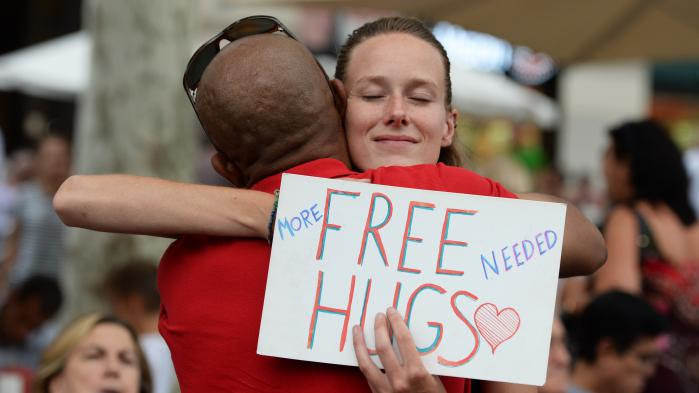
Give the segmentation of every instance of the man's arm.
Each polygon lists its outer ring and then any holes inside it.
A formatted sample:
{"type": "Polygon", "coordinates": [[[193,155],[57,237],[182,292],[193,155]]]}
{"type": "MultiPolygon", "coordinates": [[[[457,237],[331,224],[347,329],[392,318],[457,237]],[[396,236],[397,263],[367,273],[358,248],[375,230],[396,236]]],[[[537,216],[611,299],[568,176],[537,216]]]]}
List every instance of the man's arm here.
{"type": "Polygon", "coordinates": [[[250,190],[182,183],[148,177],[129,175],[73,175],[63,183],[54,197],[54,208],[61,219],[66,225],[101,231],[172,237],[187,234],[199,234],[220,236],[257,237],[266,238],[267,226],[274,198],[271,194],[250,190]]]}
{"type": "Polygon", "coordinates": [[[603,265],[607,257],[607,252],[604,239],[598,228],[584,216],[577,207],[561,198],[543,194],[530,193],[518,194],[519,199],[549,202],[565,203],[567,206],[564,232],[564,237],[559,275],[560,278],[582,275],[590,275],[603,265]]]}

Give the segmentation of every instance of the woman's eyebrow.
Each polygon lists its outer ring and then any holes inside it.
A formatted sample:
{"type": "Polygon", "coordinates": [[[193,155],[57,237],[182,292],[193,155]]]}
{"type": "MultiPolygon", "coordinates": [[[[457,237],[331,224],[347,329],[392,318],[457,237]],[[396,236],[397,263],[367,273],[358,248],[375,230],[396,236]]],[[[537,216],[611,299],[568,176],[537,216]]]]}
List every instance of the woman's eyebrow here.
{"type": "Polygon", "coordinates": [[[96,344],[87,344],[76,348],[77,351],[80,352],[90,351],[99,350],[103,350],[103,349],[100,345],[96,344]]]}
{"type": "Polygon", "coordinates": [[[355,85],[377,84],[382,85],[387,83],[387,78],[383,76],[377,75],[367,75],[369,76],[364,76],[358,79],[355,83],[355,85]]]}
{"type": "Polygon", "coordinates": [[[436,90],[438,86],[437,85],[434,81],[428,79],[418,78],[412,78],[407,85],[408,88],[427,87],[436,90]]]}

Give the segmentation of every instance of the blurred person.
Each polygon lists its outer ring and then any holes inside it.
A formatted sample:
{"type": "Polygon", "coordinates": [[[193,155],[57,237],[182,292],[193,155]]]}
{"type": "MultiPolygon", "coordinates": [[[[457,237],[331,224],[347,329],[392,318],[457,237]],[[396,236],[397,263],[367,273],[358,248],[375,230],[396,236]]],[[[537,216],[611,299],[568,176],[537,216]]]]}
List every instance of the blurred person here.
{"type": "Polygon", "coordinates": [[[20,367],[32,370],[36,367],[41,352],[45,346],[53,337],[51,326],[45,326],[47,322],[56,315],[62,303],[62,296],[59,286],[53,278],[38,276],[33,276],[11,291],[8,297],[0,309],[0,367],[20,367]]]}
{"type": "MultiPolygon", "coordinates": [[[[453,133],[453,124],[450,122],[455,118],[450,108],[447,104],[447,90],[443,84],[447,84],[440,79],[443,77],[448,80],[448,72],[446,76],[441,69],[447,68],[446,63],[434,62],[430,60],[428,67],[433,67],[432,71],[428,75],[429,79],[434,81],[428,84],[432,87],[424,87],[426,93],[432,97],[431,101],[424,99],[425,103],[421,105],[419,100],[408,97],[393,98],[393,95],[407,94],[402,89],[393,91],[394,87],[389,87],[389,82],[385,81],[386,86],[382,83],[375,81],[366,85],[365,89],[386,89],[387,92],[374,95],[353,90],[360,88],[361,83],[352,80],[354,74],[351,71],[353,62],[349,61],[348,71],[347,86],[348,96],[344,95],[345,90],[341,84],[337,84],[341,97],[347,97],[347,115],[346,124],[348,127],[348,138],[355,138],[353,152],[353,158],[356,153],[355,164],[360,167],[364,166],[368,168],[390,163],[391,162],[384,162],[387,158],[395,155],[396,163],[407,165],[414,163],[420,163],[426,160],[433,162],[439,159],[441,149],[450,145],[451,137],[444,139],[436,136],[446,132],[453,133]],[[411,137],[416,138],[415,143],[405,143],[407,140],[399,140],[405,137],[398,134],[392,140],[390,136],[377,139],[371,135],[376,134],[380,136],[379,129],[386,126],[379,121],[375,122],[373,121],[380,118],[379,114],[384,112],[379,109],[386,105],[388,95],[391,101],[398,102],[401,100],[406,100],[405,109],[409,108],[422,114],[423,115],[416,115],[416,119],[423,117],[420,122],[426,122],[418,127],[426,127],[425,132],[437,134],[424,136],[417,134],[411,137]],[[382,149],[391,149],[392,145],[395,151],[387,152],[382,149]],[[354,130],[353,137],[349,137],[350,129],[354,130]],[[350,116],[350,107],[354,111],[350,116]],[[363,111],[358,109],[365,106],[363,111]],[[429,142],[422,139],[424,138],[429,139],[429,142]],[[362,113],[365,113],[364,118],[362,117],[362,113]],[[376,106],[371,105],[372,101],[376,106]],[[422,110],[417,109],[423,106],[422,110]],[[376,130],[372,129],[376,126],[376,130]],[[432,115],[427,114],[432,113],[432,115]],[[399,155],[404,154],[404,156],[399,155]]],[[[276,113],[283,107],[288,111],[293,111],[297,104],[280,104],[270,105],[274,108],[275,117],[257,122],[253,122],[249,120],[250,114],[244,119],[247,124],[254,124],[258,127],[273,120],[283,119],[283,124],[277,128],[288,129],[290,119],[298,121],[298,125],[294,124],[295,126],[302,125],[309,129],[287,130],[287,134],[291,135],[291,131],[295,131],[294,138],[295,141],[306,141],[308,145],[303,144],[296,150],[287,153],[289,156],[281,155],[279,151],[287,151],[290,147],[283,144],[281,148],[276,145],[267,147],[270,151],[275,152],[275,158],[279,157],[283,157],[282,159],[287,165],[291,163],[299,163],[312,158],[329,157],[333,157],[337,158],[345,165],[348,163],[347,154],[343,145],[345,139],[342,135],[342,130],[339,123],[339,116],[333,109],[334,114],[330,113],[331,108],[326,105],[332,106],[332,97],[327,87],[327,82],[322,74],[316,75],[312,75],[315,80],[314,84],[310,84],[324,93],[325,98],[321,102],[326,106],[321,110],[311,111],[310,108],[316,108],[317,102],[305,109],[301,110],[296,114],[292,112],[281,115],[276,113]],[[310,132],[310,130],[315,131],[313,139],[322,138],[321,140],[308,141],[304,138],[300,136],[302,132],[310,132]],[[313,113],[314,118],[298,119],[298,115],[301,115],[306,112],[313,113]],[[318,149],[318,147],[309,148],[311,145],[318,146],[323,146],[323,150],[318,149]],[[307,120],[313,120],[310,126],[307,120]],[[325,131],[323,127],[327,128],[330,127],[331,129],[325,131]],[[300,158],[305,154],[304,161],[300,158]],[[319,121],[328,122],[318,124],[319,121]],[[341,134],[335,134],[338,130],[341,134]],[[333,133],[328,134],[329,130],[333,133]],[[317,82],[323,82],[320,84],[317,82]]],[[[255,138],[267,137],[270,142],[266,143],[259,143],[260,139],[253,141],[248,141],[247,143],[257,142],[257,146],[238,146],[231,143],[230,140],[222,135],[211,135],[213,143],[219,146],[221,152],[221,145],[225,144],[226,149],[237,149],[236,153],[241,156],[237,158],[236,154],[228,154],[220,153],[213,161],[214,165],[220,173],[231,180],[235,184],[244,185],[248,186],[261,178],[260,173],[264,173],[266,168],[267,176],[277,170],[282,170],[283,166],[278,162],[265,166],[260,165],[256,160],[262,161],[271,159],[269,155],[259,151],[259,144],[268,146],[268,143],[287,143],[284,139],[289,137],[284,133],[283,141],[277,141],[280,136],[275,136],[271,138],[264,135],[258,135],[263,131],[259,131],[255,138]],[[247,169],[247,173],[240,173],[240,167],[247,169]],[[258,155],[254,158],[250,155],[258,155]],[[229,160],[234,157],[236,160],[229,160]]],[[[409,49],[407,51],[413,50],[417,52],[421,51],[432,54],[439,54],[435,50],[436,48],[433,43],[423,39],[417,34],[409,33],[399,33],[387,31],[381,31],[374,33],[376,37],[371,35],[362,37],[354,42],[357,46],[356,51],[368,42],[373,42],[375,45],[369,45],[364,47],[374,49],[367,49],[367,56],[372,53],[376,54],[381,52],[375,50],[374,46],[378,44],[380,48],[383,45],[390,46],[394,39],[399,42],[405,43],[409,49]],[[423,41],[427,41],[426,45],[423,41]]],[[[115,210],[121,212],[121,217],[113,217],[115,221],[105,223],[104,221],[96,224],[90,219],[95,219],[99,220],[104,217],[102,214],[91,216],[89,214],[95,214],[95,209],[89,209],[83,210],[87,206],[91,206],[94,201],[84,195],[78,196],[76,194],[71,194],[69,190],[82,187],[76,187],[76,181],[80,184],[81,179],[72,179],[65,186],[68,193],[68,200],[67,202],[62,194],[60,199],[57,195],[56,203],[57,209],[68,222],[76,223],[65,214],[67,205],[77,201],[73,198],[71,202],[71,197],[78,197],[77,203],[81,207],[80,211],[85,212],[90,212],[87,217],[83,216],[83,220],[90,221],[86,226],[96,229],[122,230],[133,231],[133,226],[126,229],[122,225],[120,229],[109,226],[120,220],[129,220],[129,217],[124,216],[124,211],[130,211],[128,206],[125,210],[123,205],[119,208],[115,210]]],[[[187,204],[186,208],[190,209],[204,202],[204,209],[194,208],[198,211],[193,220],[186,220],[184,224],[180,223],[177,225],[190,225],[191,227],[184,229],[184,232],[179,232],[175,231],[175,233],[192,233],[191,231],[198,231],[198,228],[205,228],[202,232],[207,233],[211,233],[211,225],[199,226],[196,220],[202,221],[202,217],[209,218],[218,216],[231,217],[227,215],[222,214],[221,209],[227,208],[230,203],[211,203],[215,200],[223,201],[227,200],[228,196],[214,196],[215,193],[212,188],[200,187],[193,186],[202,193],[195,197],[196,202],[187,204]],[[217,211],[213,213],[206,212],[206,206],[216,206],[217,211]]],[[[196,107],[203,124],[209,133],[213,130],[220,133],[220,128],[227,124],[230,129],[230,124],[238,124],[240,121],[230,121],[234,119],[240,120],[241,115],[233,113],[229,108],[233,102],[239,104],[245,100],[237,98],[235,100],[231,99],[226,102],[219,102],[213,101],[207,105],[211,105],[206,114],[201,113],[198,100],[196,107]],[[233,119],[225,119],[225,116],[232,116],[233,119]]],[[[431,171],[432,175],[414,176],[412,175],[417,169],[409,167],[405,168],[394,167],[394,169],[385,168],[377,170],[377,172],[370,172],[370,175],[375,177],[375,181],[378,176],[371,174],[372,173],[384,173],[381,171],[388,171],[393,170],[403,175],[402,177],[387,184],[404,185],[410,184],[409,178],[419,186],[418,180],[425,181],[422,187],[426,188],[439,187],[436,189],[443,189],[445,180],[440,181],[436,175],[442,172],[445,173],[460,172],[455,168],[451,168],[443,166],[421,166],[419,167],[427,171],[431,171]],[[434,171],[436,167],[437,172],[434,171]]],[[[201,247],[196,248],[186,247],[182,246],[186,242],[182,242],[178,245],[176,244],[172,246],[165,258],[161,263],[161,278],[166,265],[169,271],[168,277],[175,277],[174,271],[181,270],[178,275],[183,278],[195,273],[189,269],[194,269],[194,263],[180,263],[176,265],[172,263],[164,263],[169,258],[182,257],[182,255],[193,252],[189,250],[201,249],[201,247]],[[177,252],[171,250],[177,250],[178,248],[182,251],[177,252]]],[[[241,214],[252,212],[262,212],[262,224],[253,220],[247,222],[248,226],[244,229],[248,232],[240,233],[232,233],[233,235],[258,236],[263,237],[267,236],[267,222],[269,215],[269,210],[272,201],[270,198],[267,208],[252,207],[248,209],[243,209],[241,214]],[[258,228],[262,229],[261,233],[255,232],[258,228]]],[[[243,80],[233,80],[235,74],[239,73],[239,69],[233,68],[229,71],[222,74],[228,76],[218,81],[218,85],[223,85],[223,80],[227,83],[237,83],[241,85],[231,85],[237,87],[228,89],[231,93],[209,93],[211,96],[218,100],[225,100],[231,98],[234,91],[239,90],[245,86],[246,88],[250,78],[243,77],[243,80]]],[[[418,131],[411,128],[416,127],[411,124],[408,116],[404,114],[398,114],[401,109],[399,104],[395,107],[399,109],[396,114],[386,117],[387,121],[397,129],[393,132],[409,132],[418,131]]],[[[119,176],[110,178],[102,177],[87,179],[97,181],[98,183],[102,180],[110,181],[116,179],[118,184],[122,186],[125,184],[130,187],[134,187],[143,190],[139,185],[145,179],[141,178],[126,177],[119,176]]],[[[215,72],[209,70],[216,64],[217,69],[223,66],[219,63],[225,60],[217,60],[230,50],[232,50],[229,45],[213,60],[211,65],[204,74],[204,79],[202,79],[202,86],[197,93],[197,99],[201,100],[202,97],[206,97],[204,86],[204,82],[208,72],[215,72]]],[[[153,180],[158,185],[157,189],[170,194],[167,190],[174,191],[179,190],[181,193],[183,188],[187,188],[187,185],[179,185],[168,182],[153,180]]],[[[325,176],[329,176],[335,171],[334,177],[340,176],[341,173],[349,175],[353,174],[345,168],[341,172],[336,164],[326,160],[322,162],[329,167],[325,172],[325,176]]],[[[159,234],[168,233],[168,230],[161,227],[156,228],[151,224],[156,223],[162,224],[163,217],[151,221],[146,225],[151,225],[147,231],[151,234],[159,234]]],[[[272,84],[269,86],[285,86],[290,91],[297,92],[300,80],[292,83],[288,81],[272,84]]],[[[472,174],[460,181],[462,189],[475,186],[476,177],[472,174]]],[[[257,189],[261,189],[270,191],[269,187],[273,186],[275,182],[278,182],[278,175],[275,175],[271,178],[264,180],[265,186],[260,185],[257,189]]],[[[153,206],[152,201],[140,205],[139,209],[144,207],[152,213],[155,212],[163,212],[163,206],[153,206]]],[[[306,72],[300,72],[299,75],[313,74],[312,70],[309,74],[308,70],[314,68],[320,70],[313,61],[309,62],[305,59],[303,63],[306,68],[306,72]]],[[[211,277],[210,284],[220,285],[224,285],[225,282],[220,283],[216,282],[234,279],[218,274],[215,280],[211,277]]],[[[374,373],[368,377],[375,381],[370,383],[375,387],[374,383],[379,384],[386,383],[381,379],[386,377],[374,373]]],[[[167,310],[168,304],[167,297],[172,296],[176,298],[181,298],[184,293],[173,293],[169,296],[163,291],[164,308],[167,310]]],[[[238,208],[243,205],[248,207],[252,205],[245,205],[246,202],[241,203],[240,195],[252,195],[255,193],[247,192],[240,192],[235,200],[239,202],[238,208]]],[[[94,191],[102,192],[110,187],[104,187],[104,182],[100,186],[93,189],[87,193],[93,195],[94,191]]],[[[291,93],[280,93],[275,91],[276,100],[286,99],[291,93]]],[[[364,58],[361,63],[365,65],[361,67],[355,64],[354,67],[360,67],[359,70],[364,70],[368,59],[364,58]]],[[[226,246],[223,244],[211,245],[212,249],[222,249],[226,246]]],[[[295,93],[293,97],[307,97],[309,92],[304,93],[295,93]]],[[[239,48],[249,46],[242,43],[243,39],[233,46],[239,48]]],[[[280,59],[275,59],[274,64],[287,62],[290,60],[282,58],[280,59]]],[[[491,184],[491,192],[497,191],[500,187],[491,184]]],[[[176,366],[178,361],[176,352],[173,348],[173,355],[176,366]]],[[[258,70],[258,74],[262,74],[259,70],[259,64],[267,64],[267,61],[263,62],[256,62],[258,70]]],[[[226,227],[223,231],[231,229],[225,226],[215,226],[215,230],[226,227]]],[[[314,383],[322,384],[322,380],[313,377],[314,383]]],[[[271,73],[276,77],[283,76],[276,71],[271,73]]],[[[182,219],[183,214],[175,213],[177,219],[182,219]]],[[[310,364],[305,366],[311,371],[315,366],[310,364]]],[[[263,53],[252,53],[247,56],[258,56],[263,53]]],[[[315,166],[316,175],[320,175],[319,168],[315,166]]],[[[384,67],[386,66],[386,59],[382,58],[381,60],[384,67]]],[[[586,248],[586,251],[595,250],[594,246],[590,248],[586,248]]],[[[244,39],[249,41],[253,39],[251,36],[244,39]]],[[[184,384],[187,383],[180,377],[180,382],[184,384]]],[[[235,59],[235,56],[225,55],[224,56],[235,59]]],[[[182,209],[183,207],[180,201],[178,209],[182,209]]],[[[162,313],[168,317],[173,313],[162,313]]],[[[209,85],[206,89],[213,89],[213,86],[209,85]]],[[[507,194],[503,190],[499,190],[503,195],[507,194]]],[[[143,222],[143,215],[141,215],[139,221],[143,222]]],[[[178,303],[182,303],[186,300],[182,298],[178,303]]],[[[217,303],[226,299],[216,299],[217,303]]],[[[164,322],[161,318],[161,331],[164,322]]],[[[260,94],[260,91],[255,91],[256,96],[260,94]]],[[[251,296],[248,292],[245,296],[249,298],[251,296]]],[[[258,196],[257,200],[266,199],[258,196]]],[[[329,366],[325,366],[328,370],[333,369],[329,366]]],[[[238,109],[249,108],[248,103],[248,107],[244,106],[238,109]]],[[[276,56],[283,56],[283,54],[276,54],[276,56]]],[[[252,60],[247,59],[245,60],[252,63],[252,60]]],[[[223,71],[214,71],[219,74],[223,71]]],[[[241,212],[232,215],[235,217],[241,212]]],[[[255,302],[262,300],[261,299],[255,299],[255,302]]],[[[309,171],[309,166],[304,169],[309,171]]],[[[439,60],[446,62],[444,58],[439,60]]],[[[475,189],[471,188],[471,194],[475,189]]],[[[85,221],[82,221],[82,225],[85,225],[85,221]]],[[[242,132],[247,130],[236,130],[242,132]]],[[[247,262],[246,267],[251,264],[247,262]]],[[[223,87],[218,86],[218,90],[223,87]]],[[[227,220],[226,224],[231,224],[227,220]]],[[[235,325],[235,321],[230,322],[235,325]]],[[[110,214],[105,211],[107,216],[110,214]]],[[[290,68],[296,71],[296,68],[290,68]]],[[[304,80],[305,84],[309,82],[304,80]]],[[[163,218],[167,220],[168,216],[163,218]]],[[[129,224],[134,223],[131,220],[129,224]]],[[[219,235],[224,233],[215,233],[219,235]]],[[[584,240],[590,240],[589,237],[584,240]]],[[[429,382],[431,379],[425,379],[429,382]]],[[[101,212],[100,208],[96,209],[101,212]]],[[[217,272],[220,268],[215,269],[217,272]]],[[[284,52],[288,52],[288,48],[284,52]]],[[[360,56],[356,54],[352,56],[360,56]]],[[[268,86],[265,90],[269,90],[268,86]]],[[[247,138],[239,138],[244,140],[247,138]]],[[[149,214],[145,210],[144,213],[149,214]]],[[[140,225],[137,221],[136,225],[140,225]]],[[[415,54],[410,55],[415,57],[415,54]]],[[[593,256],[592,260],[596,259],[593,256]]],[[[238,62],[243,61],[239,59],[238,62]]],[[[236,78],[240,78],[238,75],[236,78]]],[[[227,132],[231,132],[229,129],[227,132]]],[[[266,129],[264,132],[268,132],[266,129]]],[[[169,218],[173,218],[171,215],[169,218]]],[[[233,248],[231,251],[235,251],[233,248]]],[[[414,349],[414,345],[411,347],[414,349]]],[[[408,349],[410,346],[406,346],[408,349]]]]}
{"type": "Polygon", "coordinates": [[[35,180],[23,184],[17,191],[17,202],[15,208],[16,227],[6,243],[5,254],[0,262],[0,271],[9,274],[9,285],[14,285],[35,274],[57,278],[64,252],[64,239],[65,227],[53,210],[52,199],[62,182],[68,177],[70,168],[70,144],[64,137],[56,135],[48,135],[39,142],[37,151],[35,180]]]}
{"type": "Polygon", "coordinates": [[[33,375],[30,371],[20,368],[0,368],[0,392],[5,393],[30,393],[30,391],[33,375]]]}
{"type": "Polygon", "coordinates": [[[690,181],[690,187],[689,191],[690,197],[690,201],[695,212],[695,213],[699,212],[699,145],[695,144],[695,145],[686,150],[684,154],[683,159],[690,181]]]}
{"type": "Polygon", "coordinates": [[[34,179],[36,167],[36,151],[32,148],[20,148],[10,154],[7,160],[7,167],[6,180],[9,185],[13,187],[17,187],[22,184],[31,180],[34,179]]]}
{"type": "MultiPolygon", "coordinates": [[[[567,393],[641,393],[648,378],[653,375],[660,352],[658,338],[666,327],[666,320],[659,314],[642,298],[620,291],[611,291],[597,297],[588,304],[580,317],[575,334],[577,354],[572,373],[572,384],[567,393]]],[[[667,386],[665,392],[677,392],[674,387],[667,386]]]]}
{"type": "Polygon", "coordinates": [[[538,393],[566,393],[569,387],[571,372],[570,368],[571,364],[571,359],[567,344],[566,330],[560,318],[556,316],[553,323],[551,337],[551,345],[549,351],[549,356],[546,380],[545,384],[538,389],[538,393]]]}
{"type": "MultiPolygon", "coordinates": [[[[571,362],[570,353],[567,346],[566,330],[560,318],[556,316],[553,323],[552,329],[546,378],[545,384],[537,389],[537,393],[567,393],[570,384],[571,362]]],[[[482,381],[474,381],[473,386],[473,392],[488,392],[487,387],[482,387],[482,381]]]]}
{"type": "Polygon", "coordinates": [[[3,171],[1,175],[3,180],[0,186],[0,211],[2,215],[0,219],[0,235],[2,238],[2,246],[0,246],[0,255],[5,255],[4,244],[8,238],[14,231],[16,223],[15,216],[18,189],[27,182],[33,179],[34,175],[35,159],[36,154],[33,149],[27,148],[23,148],[14,151],[4,162],[4,167],[0,168],[3,171]]]}
{"type": "MultiPolygon", "coordinates": [[[[548,166],[540,169],[535,175],[535,190],[540,193],[552,195],[559,197],[563,197],[565,193],[564,190],[564,177],[561,171],[555,166],[548,166]]],[[[572,199],[571,202],[575,202],[572,199]]]]}
{"type": "MultiPolygon", "coordinates": [[[[0,127],[0,255],[4,255],[4,245],[8,235],[12,232],[14,225],[14,221],[12,216],[12,212],[15,201],[15,195],[13,187],[7,184],[7,162],[5,154],[4,132],[0,127]]],[[[4,297],[0,292],[0,300],[4,297]]]]}
{"type": "Polygon", "coordinates": [[[150,374],[147,363],[138,342],[135,331],[125,322],[114,317],[94,313],[79,317],[64,328],[44,352],[37,370],[33,388],[33,393],[80,393],[84,392],[123,393],[152,393],[150,374]]]}
{"type": "Polygon", "coordinates": [[[178,388],[170,353],[166,343],[158,331],[158,323],[160,307],[160,297],[157,287],[157,268],[152,264],[138,260],[113,269],[107,275],[104,286],[113,313],[118,317],[128,322],[137,332],[139,343],[149,364],[153,383],[153,393],[168,393],[178,388]]]}
{"type": "Polygon", "coordinates": [[[600,293],[613,288],[644,296],[655,308],[669,319],[671,324],[670,346],[661,359],[662,370],[669,368],[681,379],[687,392],[699,392],[699,370],[696,366],[699,361],[699,225],[688,198],[688,178],[679,150],[663,127],[651,120],[624,123],[610,131],[611,143],[605,156],[604,167],[609,197],[613,205],[604,226],[604,235],[607,243],[609,256],[605,266],[599,270],[593,281],[593,292],[600,293]]]}
{"type": "Polygon", "coordinates": [[[570,200],[581,210],[584,215],[594,223],[602,225],[603,216],[604,197],[598,193],[591,183],[589,176],[583,174],[577,181],[572,192],[570,200]]]}

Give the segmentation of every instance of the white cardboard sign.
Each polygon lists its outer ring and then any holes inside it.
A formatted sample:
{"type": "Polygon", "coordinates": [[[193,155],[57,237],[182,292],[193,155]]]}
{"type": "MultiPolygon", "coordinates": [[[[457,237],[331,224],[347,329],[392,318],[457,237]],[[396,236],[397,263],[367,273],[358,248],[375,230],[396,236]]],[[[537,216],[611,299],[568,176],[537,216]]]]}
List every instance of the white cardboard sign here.
{"type": "MultiPolygon", "coordinates": [[[[356,366],[351,331],[353,325],[363,326],[369,349],[374,348],[373,329],[374,315],[393,305],[405,318],[427,369],[433,374],[539,385],[545,380],[565,217],[565,204],[559,204],[419,190],[285,174],[282,181],[257,352],[262,355],[356,366]]],[[[379,364],[378,356],[371,356],[379,364]]]]}

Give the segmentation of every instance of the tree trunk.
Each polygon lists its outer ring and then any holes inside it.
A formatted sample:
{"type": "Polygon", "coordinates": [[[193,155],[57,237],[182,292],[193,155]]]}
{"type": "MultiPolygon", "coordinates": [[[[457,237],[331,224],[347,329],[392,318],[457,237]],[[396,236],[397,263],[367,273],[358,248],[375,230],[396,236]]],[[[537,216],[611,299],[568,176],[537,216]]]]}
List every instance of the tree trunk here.
{"type": "MultiPolygon", "coordinates": [[[[182,76],[191,51],[196,12],[192,0],[86,0],[83,12],[85,24],[93,39],[93,49],[90,86],[80,102],[74,145],[74,172],[84,174],[109,173],[115,172],[137,174],[186,181],[191,180],[195,163],[197,132],[193,114],[182,86],[182,76]]],[[[65,317],[72,317],[83,312],[102,309],[104,298],[99,286],[106,272],[114,266],[136,259],[157,263],[169,241],[164,239],[110,234],[74,229],[69,232],[64,274],[66,297],[65,317]]]]}

